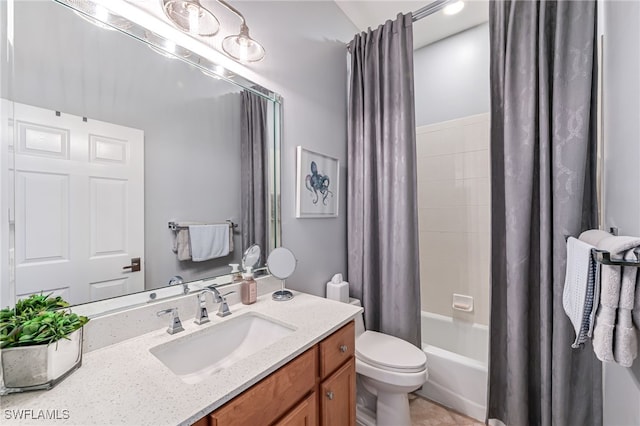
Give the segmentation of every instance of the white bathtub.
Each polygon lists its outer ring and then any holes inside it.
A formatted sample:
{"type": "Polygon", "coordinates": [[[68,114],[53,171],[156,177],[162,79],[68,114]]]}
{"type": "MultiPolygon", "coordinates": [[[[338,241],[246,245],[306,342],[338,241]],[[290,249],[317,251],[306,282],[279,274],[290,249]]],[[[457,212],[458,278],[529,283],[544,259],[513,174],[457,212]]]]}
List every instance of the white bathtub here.
{"type": "Polygon", "coordinates": [[[433,313],[422,311],[421,325],[422,329],[422,346],[427,356],[427,361],[429,378],[427,382],[417,393],[422,396],[481,421],[485,420],[487,388],[488,326],[470,323],[433,313]]]}

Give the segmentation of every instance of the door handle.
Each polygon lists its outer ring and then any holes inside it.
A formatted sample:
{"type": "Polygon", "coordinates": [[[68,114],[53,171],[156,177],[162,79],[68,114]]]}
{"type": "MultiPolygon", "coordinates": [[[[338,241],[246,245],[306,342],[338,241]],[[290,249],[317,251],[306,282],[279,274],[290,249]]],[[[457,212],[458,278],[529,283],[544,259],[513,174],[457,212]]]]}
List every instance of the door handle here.
{"type": "Polygon", "coordinates": [[[138,256],[138,258],[131,258],[131,264],[123,267],[122,269],[125,270],[129,269],[131,273],[132,272],[137,272],[141,270],[141,260],[138,256]]]}

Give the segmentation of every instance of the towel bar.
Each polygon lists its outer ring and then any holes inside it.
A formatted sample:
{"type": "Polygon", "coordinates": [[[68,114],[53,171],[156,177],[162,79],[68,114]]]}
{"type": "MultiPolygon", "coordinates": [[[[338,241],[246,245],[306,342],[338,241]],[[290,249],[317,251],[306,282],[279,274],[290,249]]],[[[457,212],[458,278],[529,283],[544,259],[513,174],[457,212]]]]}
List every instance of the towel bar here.
{"type": "MultiPolygon", "coordinates": [[[[611,259],[611,253],[607,251],[593,248],[592,251],[595,261],[603,265],[615,266],[640,267],[640,261],[631,261],[622,259],[618,260],[611,259]]],[[[636,248],[635,252],[637,255],[638,259],[640,259],[640,248],[636,248]]],[[[570,236],[565,235],[565,241],[567,241],[570,236]]]]}
{"type": "MultiPolygon", "coordinates": [[[[619,266],[634,267],[640,267],[640,261],[630,261],[622,259],[616,260],[611,259],[611,252],[596,249],[592,249],[593,254],[596,261],[597,262],[603,265],[619,266]]],[[[635,251],[639,258],[640,256],[640,252],[638,248],[635,251]]]]}
{"type": "MultiPolygon", "coordinates": [[[[189,225],[182,225],[177,222],[171,221],[169,222],[168,223],[168,228],[173,231],[178,231],[176,230],[180,229],[188,228],[189,225]]],[[[234,229],[238,228],[238,224],[236,224],[230,220],[224,221],[229,224],[230,227],[234,229]]],[[[194,225],[197,223],[191,223],[194,225]]]]}

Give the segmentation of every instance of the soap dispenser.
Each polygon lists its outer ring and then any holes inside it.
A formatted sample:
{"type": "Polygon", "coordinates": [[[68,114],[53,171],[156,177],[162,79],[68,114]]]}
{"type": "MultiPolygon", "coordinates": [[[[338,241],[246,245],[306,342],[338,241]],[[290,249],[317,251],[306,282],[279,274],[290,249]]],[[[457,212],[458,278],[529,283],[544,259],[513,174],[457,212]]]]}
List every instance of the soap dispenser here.
{"type": "Polygon", "coordinates": [[[255,303],[257,299],[257,284],[253,277],[252,267],[247,267],[246,272],[242,274],[244,280],[241,284],[241,299],[242,303],[247,305],[255,303]]]}
{"type": "Polygon", "coordinates": [[[231,271],[232,279],[232,283],[236,283],[244,281],[241,273],[239,269],[239,264],[229,264],[229,267],[230,265],[232,269],[231,271]]]}

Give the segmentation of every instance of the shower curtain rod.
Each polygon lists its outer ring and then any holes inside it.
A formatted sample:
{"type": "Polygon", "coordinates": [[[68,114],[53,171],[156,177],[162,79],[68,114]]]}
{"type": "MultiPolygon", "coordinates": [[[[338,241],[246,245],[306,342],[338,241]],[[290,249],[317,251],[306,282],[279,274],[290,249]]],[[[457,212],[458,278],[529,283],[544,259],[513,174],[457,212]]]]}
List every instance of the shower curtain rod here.
{"type": "MultiPolygon", "coordinates": [[[[442,9],[449,3],[456,1],[457,0],[436,0],[411,13],[412,17],[412,21],[415,22],[426,17],[435,13],[442,9]]],[[[346,45],[347,50],[350,52],[351,50],[351,42],[346,45]]]]}
{"type": "Polygon", "coordinates": [[[415,22],[437,12],[445,7],[449,3],[450,3],[456,0],[436,0],[417,10],[412,13],[412,21],[415,22]]]}

